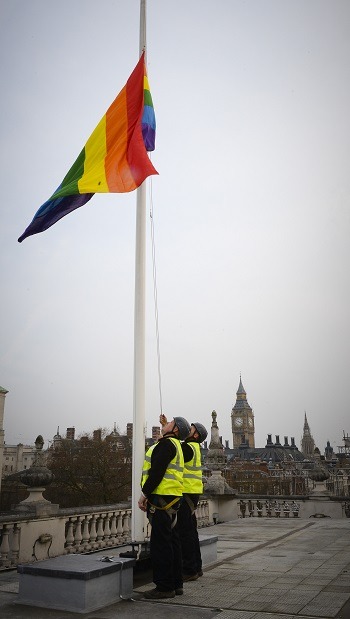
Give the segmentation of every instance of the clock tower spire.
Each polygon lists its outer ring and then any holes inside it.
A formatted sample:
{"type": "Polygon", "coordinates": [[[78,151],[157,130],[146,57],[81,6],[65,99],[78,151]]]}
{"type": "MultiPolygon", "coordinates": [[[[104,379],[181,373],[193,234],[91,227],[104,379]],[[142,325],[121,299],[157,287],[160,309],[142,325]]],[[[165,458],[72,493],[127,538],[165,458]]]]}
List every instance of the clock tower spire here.
{"type": "Polygon", "coordinates": [[[255,442],[254,413],[247,400],[246,392],[243,386],[241,377],[236,395],[237,397],[236,402],[232,409],[231,417],[233,440],[233,448],[239,448],[241,444],[245,444],[251,448],[255,448],[255,442]]]}

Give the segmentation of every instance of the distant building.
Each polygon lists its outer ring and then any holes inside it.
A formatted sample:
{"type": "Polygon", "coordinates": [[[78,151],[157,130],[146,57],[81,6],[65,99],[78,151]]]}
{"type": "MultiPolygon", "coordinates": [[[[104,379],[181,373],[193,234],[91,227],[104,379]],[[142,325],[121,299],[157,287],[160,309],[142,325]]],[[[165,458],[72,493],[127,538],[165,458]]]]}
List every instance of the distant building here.
{"type": "Polygon", "coordinates": [[[28,468],[32,465],[36,453],[36,449],[34,445],[25,445],[21,444],[15,445],[10,445],[4,444],[2,470],[2,477],[4,478],[11,474],[13,474],[28,468]]]}
{"type": "Polygon", "coordinates": [[[328,440],[324,451],[324,455],[326,462],[330,462],[336,460],[336,459],[333,448],[330,444],[330,441],[328,440]]]}
{"type": "Polygon", "coordinates": [[[242,443],[246,443],[248,447],[253,448],[255,447],[255,438],[254,415],[253,411],[247,400],[247,396],[242,383],[241,376],[240,379],[239,386],[236,395],[236,402],[231,411],[231,417],[233,441],[233,448],[239,448],[242,443]]]}
{"type": "Polygon", "coordinates": [[[67,428],[66,433],[66,439],[69,440],[74,440],[75,438],[75,427],[69,427],[71,428],[67,428]]]}
{"type": "Polygon", "coordinates": [[[160,437],[160,432],[161,434],[160,427],[158,426],[153,426],[152,429],[152,438],[154,442],[157,442],[160,437]]]}

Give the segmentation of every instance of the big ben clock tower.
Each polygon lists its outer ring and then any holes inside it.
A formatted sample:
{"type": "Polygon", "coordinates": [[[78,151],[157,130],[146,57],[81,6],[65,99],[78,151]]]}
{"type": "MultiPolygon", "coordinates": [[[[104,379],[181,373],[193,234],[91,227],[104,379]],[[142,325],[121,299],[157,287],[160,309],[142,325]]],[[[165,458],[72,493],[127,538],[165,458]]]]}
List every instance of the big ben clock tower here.
{"type": "Polygon", "coordinates": [[[238,389],[236,393],[237,397],[236,402],[232,409],[231,416],[233,440],[233,448],[238,448],[244,441],[250,448],[255,448],[255,442],[254,413],[247,401],[247,396],[242,383],[241,376],[238,389]]]}

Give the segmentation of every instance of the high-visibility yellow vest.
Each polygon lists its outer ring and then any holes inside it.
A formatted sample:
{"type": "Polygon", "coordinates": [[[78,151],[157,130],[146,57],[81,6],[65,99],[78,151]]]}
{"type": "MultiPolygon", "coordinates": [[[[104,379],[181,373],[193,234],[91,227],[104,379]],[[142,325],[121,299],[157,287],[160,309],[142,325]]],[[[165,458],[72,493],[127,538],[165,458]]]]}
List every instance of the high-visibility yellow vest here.
{"type": "Polygon", "coordinates": [[[200,444],[197,442],[193,442],[189,441],[186,443],[190,445],[194,453],[192,460],[184,463],[184,470],[183,479],[184,485],[183,492],[187,494],[203,494],[203,489],[202,472],[201,459],[200,444]]]}
{"type": "MultiPolygon", "coordinates": [[[[181,496],[183,492],[183,481],[184,459],[182,449],[179,440],[171,437],[169,437],[165,440],[170,440],[174,445],[176,449],[176,454],[169,464],[162,480],[153,492],[152,494],[165,495],[181,496]]],[[[143,468],[141,482],[141,487],[143,487],[148,477],[151,466],[151,458],[153,450],[157,444],[155,444],[150,447],[146,453],[143,468]]]]}

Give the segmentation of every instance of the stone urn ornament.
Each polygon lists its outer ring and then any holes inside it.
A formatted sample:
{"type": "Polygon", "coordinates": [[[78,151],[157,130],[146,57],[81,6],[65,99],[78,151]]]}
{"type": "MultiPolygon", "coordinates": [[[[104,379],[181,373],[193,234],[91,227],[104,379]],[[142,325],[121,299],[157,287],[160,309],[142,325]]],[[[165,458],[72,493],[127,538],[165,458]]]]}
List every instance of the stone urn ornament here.
{"type": "Polygon", "coordinates": [[[44,440],[42,436],[38,435],[35,442],[36,453],[32,465],[27,469],[21,471],[18,475],[19,479],[27,488],[29,495],[25,500],[21,501],[17,507],[20,511],[35,511],[37,514],[42,513],[51,513],[60,507],[55,505],[43,497],[43,493],[45,489],[54,480],[54,475],[45,464],[45,455],[43,452],[44,440]]]}

